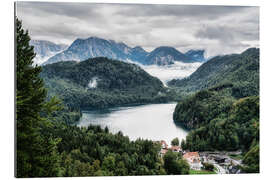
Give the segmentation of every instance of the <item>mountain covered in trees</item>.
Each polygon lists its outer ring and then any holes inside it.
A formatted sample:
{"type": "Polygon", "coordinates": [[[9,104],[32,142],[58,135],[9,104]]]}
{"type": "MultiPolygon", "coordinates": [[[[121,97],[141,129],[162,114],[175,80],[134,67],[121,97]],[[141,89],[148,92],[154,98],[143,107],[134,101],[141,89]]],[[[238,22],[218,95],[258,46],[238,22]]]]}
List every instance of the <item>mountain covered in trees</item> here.
{"type": "Polygon", "coordinates": [[[64,44],[56,44],[52,42],[44,40],[31,40],[30,43],[30,45],[34,46],[34,51],[36,54],[36,55],[34,59],[34,63],[39,64],[41,64],[45,62],[48,58],[53,56],[58,53],[66,49],[68,46],[64,44]]]}
{"type": "Polygon", "coordinates": [[[259,111],[259,49],[251,48],[240,54],[228,55],[220,57],[215,57],[202,65],[189,77],[182,80],[174,80],[169,83],[184,92],[182,98],[185,93],[185,97],[176,106],[173,116],[174,121],[181,124],[191,131],[181,145],[183,149],[188,149],[192,151],[212,151],[216,150],[227,151],[241,150],[245,154],[244,161],[245,166],[242,167],[243,172],[259,172],[259,111]],[[191,93],[188,96],[187,92],[191,93]],[[250,163],[251,160],[254,164],[250,163]]]}
{"type": "Polygon", "coordinates": [[[207,88],[227,83],[232,83],[233,96],[238,97],[243,97],[251,95],[259,95],[259,49],[255,48],[250,48],[240,54],[235,54],[215,57],[209,60],[203,64],[193,73],[189,77],[179,80],[174,79],[174,80],[168,82],[168,85],[175,87],[182,92],[190,93],[198,91],[207,88]]]}
{"type": "Polygon", "coordinates": [[[145,51],[142,47],[138,46],[132,48],[122,42],[118,43],[113,40],[108,40],[96,37],[90,37],[86,39],[76,39],[65,51],[61,52],[50,58],[43,64],[49,64],[61,61],[83,61],[90,58],[101,57],[106,57],[111,59],[115,59],[123,61],[131,61],[139,63],[146,65],[153,65],[151,64],[162,65],[173,64],[174,61],[179,61],[188,63],[193,62],[199,62],[204,61],[204,51],[198,50],[200,51],[194,50],[189,51],[185,54],[180,52],[172,47],[159,47],[150,52],[145,51]]]}
{"type": "Polygon", "coordinates": [[[74,61],[60,62],[43,66],[43,70],[41,76],[44,80],[49,92],[51,96],[57,95],[61,99],[70,107],[83,108],[101,108],[126,104],[145,103],[149,103],[166,102],[172,100],[173,96],[173,91],[164,87],[161,81],[157,78],[153,77],[147,73],[137,65],[101,57],[86,60],[78,63],[74,61]]]}

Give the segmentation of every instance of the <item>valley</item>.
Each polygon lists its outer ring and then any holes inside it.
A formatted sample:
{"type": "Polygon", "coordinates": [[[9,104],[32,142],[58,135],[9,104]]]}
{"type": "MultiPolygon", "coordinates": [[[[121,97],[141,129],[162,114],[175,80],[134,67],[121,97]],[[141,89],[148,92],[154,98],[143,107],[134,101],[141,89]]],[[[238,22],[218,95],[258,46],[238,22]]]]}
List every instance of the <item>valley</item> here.
{"type": "Polygon", "coordinates": [[[260,155],[261,142],[260,137],[260,99],[260,76],[260,6],[202,5],[163,4],[72,2],[29,2],[19,1],[14,3],[15,19],[14,23],[15,67],[11,72],[15,71],[15,125],[14,151],[15,178],[118,176],[139,176],[211,174],[235,174],[260,173],[260,155]]]}
{"type": "MultiPolygon", "coordinates": [[[[247,158],[248,153],[258,142],[258,88],[258,49],[249,49],[238,55],[230,55],[213,58],[202,64],[175,62],[171,64],[141,65],[105,58],[94,58],[79,62],[71,61],[61,62],[45,65],[41,74],[49,91],[49,97],[58,96],[69,110],[65,112],[81,113],[80,117],[68,122],[82,127],[97,125],[107,129],[113,133],[122,133],[134,141],[139,138],[156,141],[165,140],[168,144],[174,137],[180,139],[182,149],[187,152],[192,151],[199,152],[225,150],[229,152],[239,150],[246,155],[243,160],[247,158]],[[241,118],[244,108],[250,108],[243,120],[241,118]],[[148,74],[148,72],[162,78],[161,80],[148,74]],[[177,102],[177,104],[161,104],[159,103],[177,102]],[[249,117],[253,119],[247,122],[243,121],[249,117]],[[244,74],[249,74],[249,78],[243,78],[244,74]],[[178,77],[182,72],[182,79],[178,77]],[[175,77],[179,79],[169,81],[175,77]],[[236,116],[240,120],[235,120],[236,116]],[[253,134],[247,137],[249,133],[253,134]]],[[[227,166],[235,170],[223,169],[217,161],[205,161],[205,163],[214,163],[218,173],[238,173],[242,171],[251,171],[238,168],[245,165],[238,163],[239,167],[231,164],[227,166]]],[[[203,155],[201,159],[203,163],[203,155]]]]}

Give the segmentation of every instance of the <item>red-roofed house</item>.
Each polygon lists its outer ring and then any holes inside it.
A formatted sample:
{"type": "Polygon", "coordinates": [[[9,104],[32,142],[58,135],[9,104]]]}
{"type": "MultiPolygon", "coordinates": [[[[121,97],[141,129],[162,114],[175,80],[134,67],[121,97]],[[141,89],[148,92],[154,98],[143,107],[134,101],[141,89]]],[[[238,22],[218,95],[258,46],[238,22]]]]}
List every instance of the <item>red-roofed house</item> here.
{"type": "Polygon", "coordinates": [[[168,147],[167,143],[163,140],[160,141],[162,148],[163,149],[168,149],[168,147]]]}
{"type": "Polygon", "coordinates": [[[200,170],[203,165],[201,164],[200,157],[198,153],[199,152],[188,152],[183,155],[183,159],[187,160],[187,161],[189,164],[191,169],[198,170],[200,170]]]}

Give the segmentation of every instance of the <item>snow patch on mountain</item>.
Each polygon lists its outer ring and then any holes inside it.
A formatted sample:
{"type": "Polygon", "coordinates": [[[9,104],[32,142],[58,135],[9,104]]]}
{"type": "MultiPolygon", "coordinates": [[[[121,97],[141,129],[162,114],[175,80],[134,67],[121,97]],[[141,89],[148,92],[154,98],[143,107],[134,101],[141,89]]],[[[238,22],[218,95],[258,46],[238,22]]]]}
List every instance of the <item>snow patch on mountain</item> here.
{"type": "Polygon", "coordinates": [[[45,62],[50,58],[66,49],[69,46],[62,44],[56,44],[52,42],[44,40],[31,40],[30,43],[30,45],[34,46],[34,51],[36,54],[35,58],[33,60],[33,64],[36,65],[40,65],[45,62]]]}

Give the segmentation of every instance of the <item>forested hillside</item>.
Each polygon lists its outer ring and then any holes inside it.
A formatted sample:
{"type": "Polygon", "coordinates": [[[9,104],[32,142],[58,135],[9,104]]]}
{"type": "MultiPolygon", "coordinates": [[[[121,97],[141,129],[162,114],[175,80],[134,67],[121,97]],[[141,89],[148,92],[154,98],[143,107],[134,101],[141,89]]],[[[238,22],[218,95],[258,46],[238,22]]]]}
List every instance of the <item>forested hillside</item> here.
{"type": "Polygon", "coordinates": [[[204,89],[209,88],[220,85],[229,83],[233,84],[232,91],[233,89],[232,95],[237,98],[244,97],[252,95],[259,95],[259,49],[255,48],[251,48],[240,54],[227,55],[223,56],[218,56],[211,59],[199,67],[193,74],[186,78],[179,80],[173,80],[168,83],[168,85],[175,87],[183,94],[192,93],[204,89]]]}
{"type": "Polygon", "coordinates": [[[209,151],[220,150],[224,151],[241,150],[246,154],[244,163],[248,166],[242,168],[243,172],[259,172],[258,158],[259,154],[258,147],[259,149],[259,49],[251,48],[238,55],[231,55],[220,57],[216,57],[205,63],[189,77],[183,80],[179,80],[171,81],[170,84],[175,86],[184,92],[182,96],[188,92],[192,94],[182,99],[176,106],[173,117],[174,121],[180,123],[185,127],[191,130],[186,139],[181,144],[183,149],[188,149],[192,151],[209,151]],[[252,160],[255,164],[249,163],[247,159],[252,160]]]}
{"type": "Polygon", "coordinates": [[[105,58],[93,58],[79,63],[71,61],[69,62],[62,62],[51,64],[44,66],[41,76],[44,80],[50,96],[58,96],[68,107],[77,108],[101,108],[126,104],[145,103],[150,103],[167,102],[173,99],[173,92],[163,86],[162,82],[158,79],[151,76],[138,66],[134,64],[131,64],[105,58]]]}

